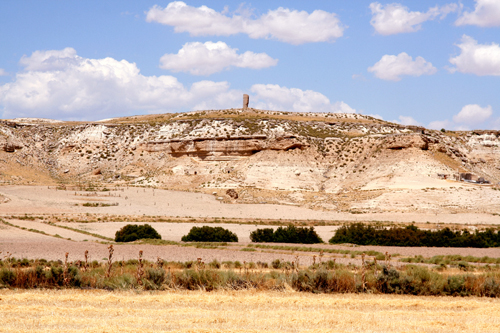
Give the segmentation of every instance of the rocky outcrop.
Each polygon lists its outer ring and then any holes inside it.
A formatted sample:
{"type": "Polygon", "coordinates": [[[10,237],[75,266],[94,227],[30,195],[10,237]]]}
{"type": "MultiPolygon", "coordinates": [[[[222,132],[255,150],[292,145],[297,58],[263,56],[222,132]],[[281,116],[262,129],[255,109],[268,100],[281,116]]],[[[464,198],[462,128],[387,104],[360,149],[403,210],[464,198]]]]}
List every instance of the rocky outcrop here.
{"type": "Polygon", "coordinates": [[[233,189],[229,189],[226,191],[226,195],[227,195],[233,199],[238,199],[238,197],[239,197],[237,192],[233,189]]]}
{"type": "Polygon", "coordinates": [[[387,137],[383,145],[384,148],[398,150],[396,149],[416,148],[426,150],[429,148],[429,144],[431,140],[423,135],[419,134],[401,134],[397,135],[392,135],[387,137]]]}
{"type": "Polygon", "coordinates": [[[206,160],[225,160],[229,157],[249,156],[263,150],[280,150],[301,149],[309,145],[300,141],[293,136],[284,136],[273,139],[269,139],[264,135],[256,135],[252,136],[222,137],[185,139],[177,139],[158,141],[152,141],[141,144],[142,150],[150,152],[166,152],[175,157],[184,156],[184,155],[196,157],[206,160]]]}
{"type": "Polygon", "coordinates": [[[475,135],[471,136],[468,143],[471,147],[477,145],[487,147],[499,147],[500,145],[500,140],[499,136],[496,135],[496,133],[492,133],[493,131],[488,132],[484,131],[480,131],[485,133],[478,134],[477,131],[473,133],[477,135],[475,135]]]}
{"type": "MultiPolygon", "coordinates": [[[[16,165],[47,173],[54,178],[91,180],[104,179],[109,182],[132,182],[145,185],[176,186],[184,188],[193,182],[201,188],[219,186],[236,189],[241,184],[272,189],[332,190],[345,186],[351,186],[362,179],[373,177],[385,177],[389,171],[376,167],[383,159],[391,159],[391,168],[398,168],[395,163],[409,164],[402,160],[415,156],[432,160],[439,166],[436,173],[451,174],[450,168],[470,172],[496,183],[500,180],[499,164],[500,138],[495,131],[456,132],[450,133],[426,129],[422,127],[393,124],[361,115],[275,112],[251,109],[203,111],[174,115],[147,115],[142,119],[129,117],[110,121],[89,123],[11,122],[0,122],[0,182],[2,169],[16,165]]],[[[240,199],[245,197],[245,192],[238,192],[240,199]]],[[[410,169],[419,169],[412,165],[410,169]]]]}
{"type": "Polygon", "coordinates": [[[0,149],[1,149],[6,152],[14,152],[19,149],[23,149],[23,145],[16,138],[10,137],[0,137],[0,149]]]}

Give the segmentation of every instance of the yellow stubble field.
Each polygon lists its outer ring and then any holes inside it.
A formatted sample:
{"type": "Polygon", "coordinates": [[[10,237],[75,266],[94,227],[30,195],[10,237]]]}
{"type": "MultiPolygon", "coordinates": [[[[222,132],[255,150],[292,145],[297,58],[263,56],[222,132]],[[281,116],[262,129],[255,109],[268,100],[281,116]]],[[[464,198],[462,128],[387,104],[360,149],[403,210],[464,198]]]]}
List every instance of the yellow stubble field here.
{"type": "Polygon", "coordinates": [[[487,298],[429,297],[353,294],[314,294],[293,292],[229,291],[205,292],[201,291],[131,292],[84,291],[80,290],[0,290],[0,332],[207,332],[500,332],[500,300],[487,298]]]}

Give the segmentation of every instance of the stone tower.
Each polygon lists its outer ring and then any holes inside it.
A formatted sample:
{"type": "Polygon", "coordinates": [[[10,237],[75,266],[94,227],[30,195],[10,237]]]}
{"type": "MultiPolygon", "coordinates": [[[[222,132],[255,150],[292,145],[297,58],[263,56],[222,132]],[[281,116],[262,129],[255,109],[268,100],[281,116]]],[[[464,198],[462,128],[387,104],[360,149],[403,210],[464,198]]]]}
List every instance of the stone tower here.
{"type": "Polygon", "coordinates": [[[249,96],[248,94],[244,94],[243,97],[243,109],[248,109],[249,101],[249,96]]]}

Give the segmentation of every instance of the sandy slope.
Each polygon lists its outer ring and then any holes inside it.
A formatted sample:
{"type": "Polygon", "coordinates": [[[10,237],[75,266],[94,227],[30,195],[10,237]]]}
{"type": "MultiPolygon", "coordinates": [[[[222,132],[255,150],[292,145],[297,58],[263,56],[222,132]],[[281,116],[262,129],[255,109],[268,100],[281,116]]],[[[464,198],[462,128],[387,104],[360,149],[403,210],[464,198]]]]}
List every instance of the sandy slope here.
{"type": "Polygon", "coordinates": [[[462,191],[474,191],[470,189],[441,190],[431,190],[414,192],[403,190],[382,195],[374,199],[363,201],[356,205],[362,208],[392,206],[411,207],[412,201],[425,200],[435,203],[445,196],[452,198],[462,196],[461,200],[470,200],[470,212],[453,213],[421,212],[408,209],[404,212],[385,211],[378,213],[355,214],[330,211],[314,210],[296,206],[268,204],[225,204],[218,200],[216,196],[200,193],[141,188],[123,188],[118,191],[102,192],[81,192],[57,190],[43,186],[1,186],[0,195],[10,198],[9,202],[0,204],[0,215],[39,214],[79,214],[86,213],[99,214],[160,216],[175,217],[207,217],[309,220],[347,221],[439,222],[444,223],[475,224],[500,224],[500,216],[489,213],[483,213],[474,208],[477,200],[500,209],[500,192],[489,189],[477,190],[472,194],[462,191]],[[83,207],[82,204],[89,203],[119,204],[117,206],[103,207],[83,207]]]}

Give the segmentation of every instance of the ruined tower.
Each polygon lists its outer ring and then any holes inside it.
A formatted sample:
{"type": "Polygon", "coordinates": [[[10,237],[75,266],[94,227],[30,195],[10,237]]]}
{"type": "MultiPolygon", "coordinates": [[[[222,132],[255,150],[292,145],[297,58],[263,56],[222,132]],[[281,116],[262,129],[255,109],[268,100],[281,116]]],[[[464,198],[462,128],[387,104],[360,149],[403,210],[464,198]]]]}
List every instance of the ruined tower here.
{"type": "Polygon", "coordinates": [[[243,109],[248,109],[249,101],[249,96],[248,94],[244,94],[243,97],[243,109]]]}

